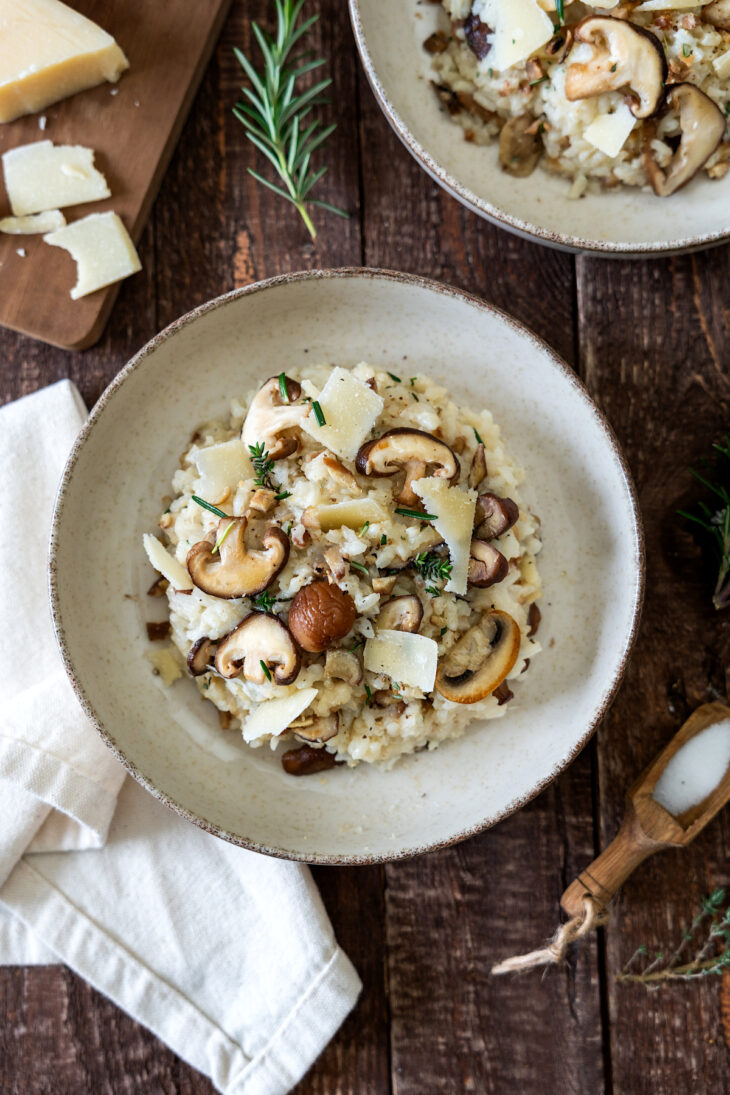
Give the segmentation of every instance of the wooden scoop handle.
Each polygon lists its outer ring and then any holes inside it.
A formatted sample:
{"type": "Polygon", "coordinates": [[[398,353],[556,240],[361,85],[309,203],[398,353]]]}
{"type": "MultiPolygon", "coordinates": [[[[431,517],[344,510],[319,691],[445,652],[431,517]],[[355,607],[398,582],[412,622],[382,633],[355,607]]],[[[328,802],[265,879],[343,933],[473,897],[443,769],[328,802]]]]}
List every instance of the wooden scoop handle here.
{"type": "Polygon", "coordinates": [[[583,915],[583,895],[587,892],[594,896],[602,905],[607,905],[624,882],[639,864],[656,851],[668,846],[666,843],[652,839],[643,832],[632,802],[628,800],[626,813],[622,824],[615,838],[599,856],[566,890],[561,899],[561,906],[570,917],[583,915]]]}

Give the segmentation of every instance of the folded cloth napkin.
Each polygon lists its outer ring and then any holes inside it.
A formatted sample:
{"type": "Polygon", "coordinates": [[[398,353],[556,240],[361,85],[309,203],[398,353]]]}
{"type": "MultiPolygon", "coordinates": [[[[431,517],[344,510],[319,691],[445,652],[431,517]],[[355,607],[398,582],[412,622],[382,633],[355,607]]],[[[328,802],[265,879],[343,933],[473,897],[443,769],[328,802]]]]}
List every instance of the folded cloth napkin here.
{"type": "Polygon", "coordinates": [[[203,832],[168,810],[130,780],[83,715],[61,665],[52,630],[46,593],[46,555],[53,500],[61,469],[86,412],[74,385],[64,381],[0,409],[0,465],[6,469],[0,508],[0,649],[5,670],[0,708],[0,964],[65,963],[148,1028],[228,1095],[283,1095],[295,1085],[349,1013],[361,988],[357,975],[337,943],[308,869],[248,852],[203,832]]]}

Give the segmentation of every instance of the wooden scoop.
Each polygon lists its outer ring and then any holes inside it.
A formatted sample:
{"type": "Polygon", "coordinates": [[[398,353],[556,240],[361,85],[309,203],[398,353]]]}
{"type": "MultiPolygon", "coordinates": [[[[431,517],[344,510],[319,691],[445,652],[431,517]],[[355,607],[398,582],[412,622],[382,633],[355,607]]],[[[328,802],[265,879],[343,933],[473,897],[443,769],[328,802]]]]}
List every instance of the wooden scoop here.
{"type": "Polygon", "coordinates": [[[682,726],[671,741],[638,778],[627,793],[627,809],[620,829],[613,841],[602,853],[566,890],[561,899],[561,906],[570,917],[582,916],[584,894],[589,893],[603,906],[607,905],[621,886],[638,865],[655,852],[668,847],[679,847],[689,844],[730,798],[730,766],[712,793],[699,803],[676,817],[671,814],[652,797],[656,785],[670,760],[686,742],[712,725],[730,717],[730,707],[718,702],[700,706],[682,726]]]}

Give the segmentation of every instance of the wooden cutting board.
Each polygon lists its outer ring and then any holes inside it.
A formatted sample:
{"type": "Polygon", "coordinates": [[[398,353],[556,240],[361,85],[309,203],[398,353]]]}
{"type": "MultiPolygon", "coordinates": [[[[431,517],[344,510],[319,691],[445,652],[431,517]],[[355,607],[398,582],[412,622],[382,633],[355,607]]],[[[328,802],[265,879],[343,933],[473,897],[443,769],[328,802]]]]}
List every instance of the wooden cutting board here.
{"type": "MultiPolygon", "coordinates": [[[[106,177],[113,196],[109,200],[63,209],[67,221],[112,208],[120,214],[134,241],[138,240],[232,0],[71,0],[70,5],[89,17],[114,36],[131,64],[115,86],[107,83],[46,108],[46,130],[39,129],[39,115],[31,115],[0,126],[0,152],[27,143],[49,138],[56,144],[80,144],[96,150],[96,165],[106,177]]],[[[41,236],[0,236],[0,324],[66,349],[86,349],[99,339],[119,289],[119,283],[74,302],[68,295],[77,278],[75,264],[68,253],[43,243],[41,236]]],[[[4,182],[0,179],[0,217],[10,213],[4,182]]]]}

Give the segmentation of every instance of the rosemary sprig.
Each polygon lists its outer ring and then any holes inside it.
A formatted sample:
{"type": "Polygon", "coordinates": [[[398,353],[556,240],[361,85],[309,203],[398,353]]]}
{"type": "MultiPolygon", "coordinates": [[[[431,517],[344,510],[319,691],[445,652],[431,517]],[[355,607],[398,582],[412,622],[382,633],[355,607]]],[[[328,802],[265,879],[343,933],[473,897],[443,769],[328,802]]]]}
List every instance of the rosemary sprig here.
{"type": "Polygon", "coordinates": [[[312,15],[299,22],[305,0],[274,0],[277,18],[275,37],[252,22],[252,28],[263,57],[263,72],[258,72],[242,51],[235,48],[235,55],[251,84],[241,88],[244,97],[234,107],[233,113],[243,125],[247,136],[272,164],[283,185],[279,186],[249,167],[249,173],[259,182],[295,206],[314,240],[316,231],[308,212],[308,206],[316,206],[345,217],[349,216],[345,211],[329,203],[312,197],[311,192],[327,171],[327,166],[312,169],[311,157],[337,127],[333,124],[323,126],[320,119],[311,120],[311,110],[329,101],[321,97],[332,81],[328,78],[317,81],[304,90],[298,90],[299,81],[309,73],[321,67],[326,60],[313,58],[310,50],[295,58],[291,57],[292,49],[317,21],[319,15],[312,15]]]}
{"type": "Polygon", "coordinates": [[[642,983],[648,988],[655,988],[668,981],[679,980],[693,980],[715,974],[721,974],[730,964],[730,907],[726,902],[726,891],[719,887],[710,896],[703,899],[700,911],[685,932],[678,946],[668,958],[661,952],[656,953],[655,957],[643,970],[637,971],[636,966],[639,959],[648,955],[648,949],[644,944],[636,950],[617,977],[618,981],[642,983]],[[686,952],[692,942],[696,949],[694,958],[688,962],[686,952]]]}
{"type": "Polygon", "coordinates": [[[272,680],[272,676],[270,671],[265,661],[262,658],[260,661],[260,665],[263,672],[268,681],[271,682],[272,680]]]}
{"type": "Polygon", "coordinates": [[[197,496],[192,495],[192,500],[198,504],[198,505],[221,518],[225,518],[230,516],[215,506],[197,496]]]}
{"type": "Polygon", "coordinates": [[[721,442],[713,444],[715,458],[714,467],[711,472],[713,480],[707,478],[694,469],[690,469],[693,476],[714,496],[711,504],[701,500],[694,511],[678,511],[680,515],[691,523],[702,548],[707,552],[717,569],[717,575],[712,600],[717,610],[730,606],[730,434],[721,442]]]}
{"type": "Polygon", "coordinates": [[[439,515],[430,514],[402,507],[395,507],[395,513],[403,516],[426,521],[436,520],[439,515]]]}

